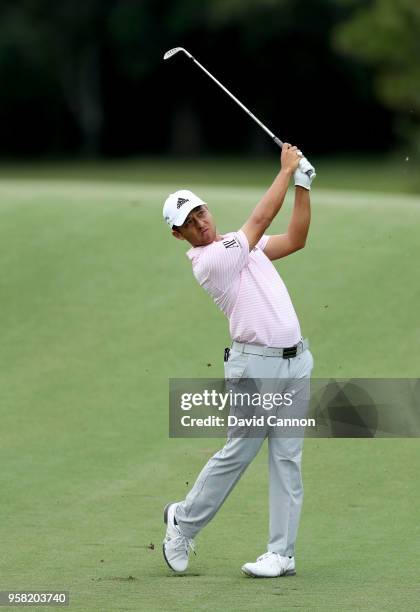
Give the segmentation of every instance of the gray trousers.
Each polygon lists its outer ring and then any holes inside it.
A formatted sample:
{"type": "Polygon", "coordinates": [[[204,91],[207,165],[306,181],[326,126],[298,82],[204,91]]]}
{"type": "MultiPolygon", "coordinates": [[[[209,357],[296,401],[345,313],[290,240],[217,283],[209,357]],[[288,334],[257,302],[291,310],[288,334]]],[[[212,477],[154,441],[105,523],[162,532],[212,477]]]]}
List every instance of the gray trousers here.
{"type": "MultiPolygon", "coordinates": [[[[260,449],[266,436],[268,439],[269,469],[269,538],[267,550],[286,556],[293,556],[303,498],[303,489],[301,473],[301,464],[303,437],[280,437],[273,435],[268,430],[256,437],[229,437],[224,447],[207,462],[185,500],[179,503],[176,513],[176,519],[182,532],[188,537],[193,538],[214,516],[260,449]]],[[[229,359],[225,364],[225,379],[238,379],[245,378],[259,381],[268,379],[282,381],[282,391],[287,393],[287,386],[297,379],[309,379],[313,366],[313,360],[309,348],[296,357],[288,359],[247,354],[231,351],[229,359]]]]}

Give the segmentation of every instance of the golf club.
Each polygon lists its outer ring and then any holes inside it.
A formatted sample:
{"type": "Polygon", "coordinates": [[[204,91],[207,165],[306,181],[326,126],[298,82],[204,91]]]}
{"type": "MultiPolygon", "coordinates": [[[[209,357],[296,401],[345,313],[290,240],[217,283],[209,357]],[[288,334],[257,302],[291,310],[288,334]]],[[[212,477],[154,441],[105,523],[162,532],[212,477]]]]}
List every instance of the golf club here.
{"type": "MultiPolygon", "coordinates": [[[[181,47],[176,47],[169,50],[164,54],[163,58],[165,61],[181,51],[186,54],[188,58],[192,59],[195,64],[202,70],[226,93],[265,131],[280,148],[283,146],[283,142],[277,137],[252,113],[221,83],[202,65],[185,49],[181,47]]],[[[299,164],[303,172],[304,172],[311,178],[315,178],[316,174],[312,169],[305,170],[305,163],[306,159],[302,158],[299,164]]]]}

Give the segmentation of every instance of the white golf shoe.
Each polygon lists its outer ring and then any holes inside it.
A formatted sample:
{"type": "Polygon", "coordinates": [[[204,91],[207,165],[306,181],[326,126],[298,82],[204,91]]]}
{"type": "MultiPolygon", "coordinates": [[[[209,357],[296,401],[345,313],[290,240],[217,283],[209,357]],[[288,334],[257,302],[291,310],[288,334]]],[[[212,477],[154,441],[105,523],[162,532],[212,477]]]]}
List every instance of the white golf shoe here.
{"type": "Polygon", "coordinates": [[[296,574],[294,557],[285,557],[273,552],[268,552],[258,557],[256,563],[247,563],[240,568],[244,574],[254,577],[267,577],[292,576],[296,574]]]}
{"type": "Polygon", "coordinates": [[[163,543],[163,554],[166,562],[171,569],[176,572],[182,572],[188,567],[188,560],[190,549],[195,553],[194,546],[194,540],[183,535],[175,520],[175,511],[178,503],[168,503],[164,510],[164,521],[167,526],[166,534],[163,543]]]}

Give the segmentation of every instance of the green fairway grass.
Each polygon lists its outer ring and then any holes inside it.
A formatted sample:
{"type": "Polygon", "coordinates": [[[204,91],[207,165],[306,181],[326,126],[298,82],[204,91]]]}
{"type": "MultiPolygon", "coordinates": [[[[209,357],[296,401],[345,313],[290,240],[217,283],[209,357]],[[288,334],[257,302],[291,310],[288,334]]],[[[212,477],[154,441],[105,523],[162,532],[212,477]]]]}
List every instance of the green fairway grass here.
{"type": "MultiPolygon", "coordinates": [[[[306,440],[303,463],[305,499],[296,555],[297,577],[255,581],[240,575],[240,566],[265,551],[267,532],[267,459],[264,447],[213,522],[197,537],[197,551],[185,576],[173,575],[161,555],[163,505],[183,498],[206,460],[223,444],[223,439],[176,440],[168,438],[168,378],[223,376],[223,348],[229,344],[227,321],[192,276],[185,244],[171,238],[160,212],[167,192],[190,185],[212,208],[221,233],[239,228],[277,169],[267,161],[262,170],[244,180],[237,166],[202,165],[190,184],[189,165],[153,167],[120,164],[90,167],[0,168],[1,341],[0,346],[0,590],[70,590],[70,611],[240,610],[417,610],[420,597],[418,570],[420,565],[419,488],[419,441],[414,439],[306,440]]],[[[314,377],[420,377],[419,264],[420,198],[413,186],[400,194],[401,181],[372,170],[377,192],[365,186],[369,178],[343,185],[338,179],[343,170],[326,161],[325,174],[313,188],[313,219],[307,248],[276,264],[288,287],[315,359],[314,377]]],[[[271,231],[285,231],[292,204],[291,193],[271,231]]]]}

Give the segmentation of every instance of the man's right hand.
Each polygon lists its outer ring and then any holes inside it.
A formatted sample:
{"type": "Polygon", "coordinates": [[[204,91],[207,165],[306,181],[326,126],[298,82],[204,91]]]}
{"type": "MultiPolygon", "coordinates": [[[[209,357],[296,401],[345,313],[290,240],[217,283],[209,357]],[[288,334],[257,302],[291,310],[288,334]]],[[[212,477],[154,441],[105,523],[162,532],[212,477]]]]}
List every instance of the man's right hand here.
{"type": "Polygon", "coordinates": [[[297,147],[292,145],[288,143],[284,143],[282,148],[281,157],[281,169],[290,173],[293,174],[297,168],[300,160],[302,156],[302,154],[297,147]]]}

